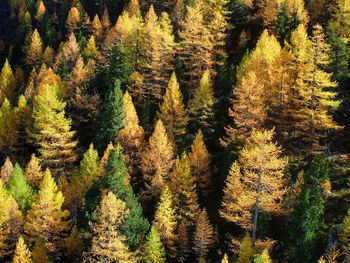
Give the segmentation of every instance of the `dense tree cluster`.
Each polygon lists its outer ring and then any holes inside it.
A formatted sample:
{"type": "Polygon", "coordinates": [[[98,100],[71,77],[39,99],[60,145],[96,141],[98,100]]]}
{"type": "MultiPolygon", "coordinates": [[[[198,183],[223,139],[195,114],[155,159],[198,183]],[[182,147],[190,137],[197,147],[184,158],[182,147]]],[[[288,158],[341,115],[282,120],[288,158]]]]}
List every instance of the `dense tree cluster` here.
{"type": "Polygon", "coordinates": [[[275,262],[335,263],[350,262],[350,164],[350,123],[350,0],[344,0],[99,0],[2,0],[0,7],[0,262],[28,263],[79,262],[157,263],[172,262],[270,263],[275,262]]]}

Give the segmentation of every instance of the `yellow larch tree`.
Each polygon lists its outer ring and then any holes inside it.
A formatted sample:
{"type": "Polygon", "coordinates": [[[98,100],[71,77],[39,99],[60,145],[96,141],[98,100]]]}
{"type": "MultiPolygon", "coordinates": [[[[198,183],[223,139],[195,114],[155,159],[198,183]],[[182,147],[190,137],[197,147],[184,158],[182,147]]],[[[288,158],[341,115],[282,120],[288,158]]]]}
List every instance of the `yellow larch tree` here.
{"type": "Polygon", "coordinates": [[[35,243],[34,247],[32,251],[32,259],[33,263],[49,263],[53,262],[49,259],[48,252],[42,239],[41,238],[37,238],[35,241],[35,243]]]}
{"type": "Polygon", "coordinates": [[[163,102],[158,113],[158,118],[161,119],[167,130],[170,140],[180,146],[182,145],[183,137],[186,133],[186,128],[188,121],[188,117],[183,102],[183,98],[181,93],[179,84],[176,77],[176,73],[173,73],[170,79],[167,87],[166,92],[163,98],[163,102]]]}
{"type": "Polygon", "coordinates": [[[38,188],[42,180],[44,174],[42,171],[42,170],[39,159],[34,155],[36,154],[32,154],[31,157],[31,158],[27,165],[25,169],[25,175],[28,182],[32,187],[38,188]]]}
{"type": "Polygon", "coordinates": [[[64,246],[64,240],[67,235],[70,223],[68,220],[69,213],[67,210],[63,210],[62,207],[64,201],[64,197],[61,191],[59,191],[55,182],[49,170],[46,170],[42,181],[41,183],[39,191],[34,197],[29,211],[26,218],[25,227],[25,232],[29,239],[33,241],[38,237],[42,238],[46,247],[50,252],[57,251],[64,246]]]}
{"type": "Polygon", "coordinates": [[[88,41],[87,45],[83,51],[84,54],[86,58],[92,58],[96,59],[100,54],[96,46],[95,39],[94,35],[91,35],[88,41]]]}
{"type": "Polygon", "coordinates": [[[37,10],[36,8],[36,10],[35,19],[40,20],[45,13],[46,12],[46,8],[43,1],[41,0],[42,1],[38,1],[36,5],[37,10]]]}
{"type": "Polygon", "coordinates": [[[131,263],[138,262],[136,256],[130,251],[125,243],[125,237],[120,234],[120,228],[123,221],[128,216],[128,211],[124,202],[116,198],[116,196],[111,192],[109,192],[103,196],[101,203],[97,211],[97,222],[91,225],[93,232],[92,246],[90,251],[85,256],[84,262],[118,262],[131,263]]]}
{"type": "Polygon", "coordinates": [[[4,100],[6,98],[13,102],[15,98],[16,88],[16,80],[8,60],[7,58],[1,70],[0,77],[0,102],[1,104],[4,100]]]}
{"type": "Polygon", "coordinates": [[[93,35],[94,35],[96,39],[100,39],[102,35],[103,31],[102,25],[100,19],[98,15],[96,14],[93,19],[92,23],[91,27],[92,26],[93,35]]]}
{"type": "Polygon", "coordinates": [[[9,157],[6,157],[5,161],[2,167],[1,166],[0,175],[0,179],[2,180],[4,184],[8,184],[7,183],[9,179],[13,169],[13,165],[9,157]]]}
{"type": "Polygon", "coordinates": [[[32,256],[30,251],[27,247],[22,236],[20,236],[17,242],[15,251],[13,259],[13,263],[32,263],[32,256]]]}
{"type": "Polygon", "coordinates": [[[202,132],[198,131],[192,144],[189,154],[190,165],[192,174],[195,178],[199,194],[203,201],[207,198],[211,192],[213,180],[211,171],[211,167],[210,156],[206,147],[203,136],[202,132]]]}
{"type": "Polygon", "coordinates": [[[253,243],[256,239],[256,236],[259,213],[263,211],[269,213],[283,213],[282,202],[286,192],[286,181],[284,173],[288,163],[287,158],[281,156],[282,150],[273,142],[274,130],[253,130],[251,136],[247,139],[244,147],[239,154],[239,160],[234,162],[231,167],[229,175],[226,182],[220,215],[228,221],[235,223],[246,229],[251,229],[252,233],[253,243]]]}
{"type": "Polygon", "coordinates": [[[172,169],[174,161],[174,150],[172,144],[169,139],[165,128],[162,121],[158,120],[155,126],[154,131],[149,140],[149,144],[143,152],[142,155],[141,166],[142,164],[142,170],[144,174],[145,183],[152,193],[154,195],[158,195],[166,182],[169,181],[171,169],[172,169]]]}
{"type": "Polygon", "coordinates": [[[69,10],[66,22],[66,26],[69,32],[71,32],[75,30],[78,26],[81,21],[81,16],[78,8],[74,6],[69,10]]]}
{"type": "Polygon", "coordinates": [[[27,65],[32,66],[37,68],[40,66],[43,53],[43,44],[39,33],[37,29],[35,29],[32,34],[28,43],[27,44],[25,49],[26,55],[25,61],[27,65]]]}

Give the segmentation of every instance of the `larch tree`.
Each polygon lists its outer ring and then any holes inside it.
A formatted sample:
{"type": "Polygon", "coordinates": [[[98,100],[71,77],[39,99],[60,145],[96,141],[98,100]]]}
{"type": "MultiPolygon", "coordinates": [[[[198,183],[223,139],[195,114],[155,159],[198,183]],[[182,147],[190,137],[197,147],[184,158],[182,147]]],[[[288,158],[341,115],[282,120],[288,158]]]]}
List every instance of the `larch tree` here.
{"type": "Polygon", "coordinates": [[[102,25],[99,17],[98,14],[96,14],[93,19],[91,27],[92,27],[92,30],[93,34],[98,41],[101,38],[103,31],[102,25]]]}
{"type": "Polygon", "coordinates": [[[196,135],[191,146],[191,150],[189,153],[189,157],[192,175],[195,177],[199,195],[204,201],[208,197],[211,192],[212,188],[212,184],[213,180],[211,170],[211,163],[210,156],[206,147],[203,136],[202,132],[199,130],[196,135]]]}
{"type": "Polygon", "coordinates": [[[167,130],[170,140],[178,146],[182,146],[184,138],[183,138],[186,133],[186,128],[188,121],[188,117],[183,103],[183,99],[177,79],[175,73],[173,73],[169,81],[165,94],[163,98],[163,102],[158,113],[158,118],[161,119],[167,130]]]}
{"type": "Polygon", "coordinates": [[[9,157],[6,157],[5,161],[3,165],[0,170],[0,178],[5,185],[7,184],[11,174],[13,170],[13,165],[9,157]]]}
{"type": "Polygon", "coordinates": [[[143,262],[148,263],[164,263],[166,258],[165,255],[165,251],[159,234],[156,228],[152,226],[146,240],[146,242],[144,246],[143,255],[143,262]]]}
{"type": "Polygon", "coordinates": [[[30,251],[27,247],[22,236],[20,236],[17,242],[15,251],[13,259],[13,263],[32,263],[32,255],[30,251]]]}
{"type": "Polygon", "coordinates": [[[60,91],[58,86],[54,84],[52,85],[45,84],[40,89],[34,99],[33,108],[33,126],[30,135],[33,144],[38,147],[39,158],[44,168],[50,168],[55,176],[59,177],[63,172],[67,172],[67,168],[76,160],[75,148],[78,142],[73,139],[75,132],[71,130],[71,120],[65,117],[65,109],[66,103],[62,101],[59,95],[60,91]]]}
{"type": "Polygon", "coordinates": [[[309,146],[305,150],[309,153],[318,152],[323,150],[324,146],[321,145],[320,140],[325,138],[327,131],[338,129],[340,128],[332,118],[331,111],[337,109],[340,103],[336,98],[337,93],[330,88],[334,88],[338,85],[331,80],[332,75],[325,70],[330,63],[329,55],[330,49],[329,45],[325,41],[323,31],[321,26],[315,25],[311,40],[309,40],[305,27],[301,25],[292,33],[291,40],[291,46],[290,51],[292,55],[295,80],[294,84],[292,88],[295,89],[293,99],[294,110],[291,114],[296,121],[296,128],[299,133],[297,136],[309,146]]]}
{"type": "Polygon", "coordinates": [[[155,126],[154,131],[149,140],[149,143],[142,155],[142,159],[141,163],[144,176],[145,182],[148,187],[153,194],[154,195],[158,195],[166,182],[169,181],[171,169],[172,169],[174,161],[174,150],[172,145],[169,139],[166,131],[162,121],[158,120],[155,126]]]}
{"type": "Polygon", "coordinates": [[[165,245],[167,250],[167,254],[171,257],[175,255],[175,245],[177,224],[175,207],[173,205],[173,199],[172,194],[168,186],[169,185],[165,185],[162,191],[161,195],[160,200],[157,207],[154,218],[153,225],[158,231],[159,234],[162,241],[165,245]]]}
{"type": "Polygon", "coordinates": [[[77,7],[74,6],[69,10],[66,22],[66,26],[69,32],[71,32],[75,30],[78,26],[81,21],[81,16],[79,11],[77,7]]]}
{"type": "Polygon", "coordinates": [[[15,111],[14,109],[7,98],[6,97],[2,104],[0,110],[0,148],[3,153],[8,156],[14,157],[13,154],[15,151],[14,152],[14,148],[17,142],[17,136],[16,132],[17,124],[15,111]]]}
{"type": "Polygon", "coordinates": [[[225,254],[221,261],[221,263],[229,263],[227,254],[225,254]]]}
{"type": "Polygon", "coordinates": [[[214,110],[215,100],[213,88],[213,84],[211,82],[209,70],[205,70],[200,80],[199,85],[195,90],[191,99],[189,103],[189,109],[188,109],[190,117],[192,130],[196,130],[201,129],[206,135],[210,135],[213,133],[214,119],[214,110]]]}
{"type": "Polygon", "coordinates": [[[209,220],[207,213],[205,209],[201,210],[197,218],[196,226],[194,234],[194,250],[199,260],[199,262],[206,262],[206,257],[211,247],[214,243],[214,237],[213,228],[210,223],[209,220]]]}
{"type": "Polygon", "coordinates": [[[17,240],[23,230],[23,219],[22,214],[14,198],[8,194],[5,188],[1,179],[0,180],[0,231],[0,259],[11,254],[13,250],[17,240]]]}
{"type": "Polygon", "coordinates": [[[26,46],[25,49],[26,54],[25,61],[28,66],[31,66],[37,68],[40,66],[43,53],[43,44],[39,33],[37,29],[35,29],[32,34],[29,41],[26,46]]]}
{"type": "Polygon", "coordinates": [[[99,50],[97,49],[94,35],[91,35],[84,50],[83,49],[83,54],[84,54],[86,58],[90,58],[96,59],[100,54],[99,50]]]}
{"type": "Polygon", "coordinates": [[[31,157],[31,158],[27,165],[25,169],[25,175],[28,182],[32,187],[37,188],[38,188],[41,182],[44,175],[39,160],[35,155],[36,154],[32,154],[31,157]]]}
{"type": "Polygon", "coordinates": [[[174,199],[174,205],[176,208],[179,221],[186,221],[190,223],[195,223],[197,214],[199,210],[198,199],[196,188],[196,184],[195,179],[191,172],[190,165],[190,161],[185,151],[176,161],[174,169],[171,175],[171,180],[170,185],[174,199]]]}
{"type": "Polygon", "coordinates": [[[120,234],[120,228],[123,221],[129,213],[124,202],[116,198],[116,196],[111,192],[109,192],[104,195],[98,208],[97,215],[98,221],[91,225],[93,233],[93,236],[91,249],[85,256],[84,262],[112,262],[114,261],[119,262],[132,263],[137,262],[136,255],[130,252],[125,242],[125,237],[120,234]]]}
{"type": "Polygon", "coordinates": [[[103,103],[100,115],[97,126],[96,145],[98,150],[101,151],[111,142],[114,142],[117,138],[119,132],[125,125],[124,117],[125,118],[124,112],[123,97],[121,86],[121,82],[118,80],[116,80],[113,87],[109,90],[103,103]]]}
{"type": "Polygon", "coordinates": [[[29,211],[26,218],[25,227],[25,232],[29,239],[33,241],[39,236],[43,239],[46,247],[50,252],[57,251],[63,247],[63,241],[67,234],[70,222],[68,220],[69,213],[67,210],[63,210],[62,207],[64,201],[64,197],[61,191],[59,191],[55,182],[49,170],[46,170],[42,182],[41,182],[39,191],[34,197],[29,211]]]}
{"type": "Polygon", "coordinates": [[[120,144],[122,146],[125,157],[125,161],[128,167],[128,169],[131,179],[132,183],[138,184],[138,179],[134,177],[140,172],[141,153],[144,149],[146,145],[145,136],[143,127],[139,123],[139,119],[131,97],[128,91],[126,91],[123,97],[124,122],[125,124],[124,128],[119,131],[117,140],[120,144]]]}
{"type": "Polygon", "coordinates": [[[51,261],[48,255],[48,252],[42,239],[41,238],[37,238],[35,241],[35,243],[34,247],[32,251],[32,257],[33,263],[51,263],[51,261]]]}
{"type": "Polygon", "coordinates": [[[15,98],[16,88],[16,80],[8,60],[7,58],[1,70],[0,77],[0,103],[3,103],[4,99],[6,98],[13,102],[15,98]]]}
{"type": "Polygon", "coordinates": [[[267,249],[264,249],[261,254],[255,255],[254,258],[254,263],[272,263],[272,261],[270,257],[269,253],[267,249]]]}
{"type": "Polygon", "coordinates": [[[38,1],[36,7],[37,9],[36,10],[35,19],[39,21],[40,21],[43,16],[45,13],[46,12],[46,8],[44,2],[41,0],[42,1],[38,1]]]}
{"type": "Polygon", "coordinates": [[[20,208],[24,213],[25,214],[30,203],[33,195],[33,190],[27,182],[27,180],[21,168],[18,163],[16,163],[13,170],[12,169],[11,175],[7,184],[6,187],[7,192],[15,199],[20,208]]]}
{"type": "Polygon", "coordinates": [[[249,235],[245,235],[240,244],[238,256],[237,263],[241,263],[252,262],[254,254],[254,249],[252,244],[252,240],[249,235]]]}
{"type": "Polygon", "coordinates": [[[206,69],[212,72],[214,64],[214,59],[213,52],[214,46],[211,40],[210,32],[205,24],[200,1],[195,1],[192,6],[187,6],[187,11],[186,16],[183,21],[180,22],[181,31],[179,32],[180,40],[179,55],[184,64],[186,71],[188,86],[190,89],[194,89],[199,83],[199,79],[203,74],[206,69]]]}
{"type": "Polygon", "coordinates": [[[252,135],[248,138],[244,147],[239,154],[239,160],[232,164],[226,184],[220,215],[228,221],[235,223],[246,229],[252,229],[253,244],[257,237],[257,233],[258,216],[260,212],[275,213],[282,212],[282,201],[286,191],[285,187],[286,183],[284,173],[288,163],[287,157],[281,157],[282,151],[273,141],[274,130],[253,130],[252,135]]]}

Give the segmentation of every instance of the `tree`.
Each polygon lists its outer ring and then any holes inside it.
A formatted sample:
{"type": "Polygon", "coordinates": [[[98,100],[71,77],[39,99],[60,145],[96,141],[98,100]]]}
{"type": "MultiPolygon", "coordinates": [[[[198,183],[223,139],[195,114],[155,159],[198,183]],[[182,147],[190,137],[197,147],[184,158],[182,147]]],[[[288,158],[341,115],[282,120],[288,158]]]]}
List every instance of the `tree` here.
{"type": "Polygon", "coordinates": [[[174,169],[171,175],[171,179],[170,186],[173,194],[174,200],[174,205],[178,212],[178,221],[184,221],[194,223],[196,220],[197,214],[199,209],[198,200],[196,189],[196,185],[195,180],[191,172],[189,160],[188,156],[185,152],[181,155],[181,159],[177,158],[174,169]]]}
{"type": "Polygon", "coordinates": [[[100,54],[96,46],[95,39],[94,35],[91,35],[83,52],[86,58],[97,58],[100,54]]]}
{"type": "Polygon", "coordinates": [[[4,100],[6,98],[13,102],[15,98],[16,89],[16,80],[8,60],[7,58],[1,70],[0,77],[0,102],[1,104],[4,100]]]}
{"type": "Polygon", "coordinates": [[[136,183],[137,181],[135,177],[140,171],[141,153],[146,145],[145,138],[144,130],[140,124],[132,99],[132,98],[127,90],[123,97],[123,107],[125,119],[124,118],[125,125],[123,129],[119,131],[118,137],[118,141],[121,145],[123,149],[126,158],[125,159],[132,182],[136,183]]]}
{"type": "Polygon", "coordinates": [[[329,177],[329,162],[324,155],[316,155],[314,158],[310,166],[305,175],[301,191],[296,202],[293,212],[290,228],[291,243],[289,252],[290,258],[292,262],[298,262],[302,259],[307,261],[316,260],[316,246],[319,240],[321,230],[323,223],[323,218],[322,218],[325,208],[325,202],[321,192],[323,192],[322,187],[323,181],[329,177]]]}
{"type": "Polygon", "coordinates": [[[116,198],[116,197],[112,192],[108,192],[102,199],[97,212],[98,220],[97,222],[91,225],[93,233],[92,246],[90,251],[85,258],[85,262],[107,262],[111,261],[130,263],[137,262],[136,257],[129,250],[125,242],[125,236],[120,235],[119,231],[122,223],[128,214],[128,211],[124,202],[116,198]]]}
{"type": "Polygon", "coordinates": [[[11,196],[15,199],[19,206],[21,210],[25,213],[27,209],[30,204],[33,194],[33,190],[27,182],[27,180],[21,168],[18,163],[16,163],[14,168],[11,173],[6,189],[11,196]]]}
{"type": "Polygon", "coordinates": [[[3,153],[4,151],[4,154],[12,156],[14,152],[14,148],[17,142],[17,136],[16,132],[17,124],[15,111],[8,100],[7,101],[6,97],[2,104],[0,110],[0,148],[3,153]]]}
{"type": "Polygon", "coordinates": [[[145,182],[150,191],[155,195],[159,194],[165,183],[169,180],[170,172],[173,166],[174,160],[174,152],[172,144],[170,142],[162,121],[158,120],[155,126],[154,131],[149,140],[149,143],[142,155],[142,159],[141,164],[144,175],[145,182]]]}
{"type": "Polygon", "coordinates": [[[161,195],[154,218],[153,225],[157,230],[163,243],[166,245],[167,255],[174,256],[175,252],[175,244],[176,236],[175,232],[177,227],[176,213],[175,209],[173,205],[173,199],[172,194],[168,186],[166,184],[162,191],[161,195]]]}
{"type": "Polygon", "coordinates": [[[42,171],[41,164],[40,166],[39,159],[34,155],[36,154],[32,154],[31,157],[31,158],[25,169],[25,175],[28,182],[32,187],[37,188],[39,187],[40,183],[42,180],[44,174],[42,171]]]}
{"type": "Polygon", "coordinates": [[[75,132],[71,130],[71,120],[65,117],[65,107],[66,103],[61,100],[59,96],[59,87],[53,83],[52,85],[48,85],[44,84],[38,92],[34,99],[33,112],[33,125],[30,136],[34,144],[39,147],[40,158],[39,158],[44,168],[50,168],[52,171],[54,176],[58,176],[65,172],[70,165],[76,160],[76,156],[74,149],[77,143],[73,138],[75,132]]]}
{"type": "Polygon", "coordinates": [[[58,251],[63,245],[63,240],[65,237],[69,227],[69,222],[67,219],[69,215],[68,211],[62,209],[64,198],[61,191],[59,191],[55,182],[49,170],[46,170],[42,182],[41,182],[39,191],[34,197],[29,211],[26,218],[25,228],[25,232],[31,240],[35,241],[35,238],[40,237],[44,240],[46,248],[51,252],[54,251],[58,251]]]}
{"type": "Polygon", "coordinates": [[[100,39],[101,35],[102,37],[103,30],[101,22],[99,17],[98,14],[96,14],[93,19],[92,23],[91,27],[92,25],[93,35],[94,35],[96,39],[100,39]]]}
{"type": "Polygon", "coordinates": [[[195,130],[201,129],[207,135],[211,135],[213,132],[213,128],[214,122],[213,124],[215,98],[214,95],[213,86],[210,79],[209,71],[207,69],[203,74],[200,80],[198,88],[194,92],[193,96],[189,103],[189,110],[190,118],[192,125],[192,129],[195,130]]]}
{"type": "Polygon", "coordinates": [[[181,40],[179,54],[185,66],[188,84],[189,88],[192,89],[198,85],[199,79],[203,74],[205,70],[209,70],[212,74],[214,63],[213,50],[214,48],[208,28],[204,24],[204,18],[202,13],[200,1],[196,1],[192,6],[187,6],[187,11],[186,16],[183,21],[180,22],[181,30],[179,34],[181,40]]]}
{"type": "Polygon", "coordinates": [[[13,263],[32,263],[32,257],[31,253],[24,242],[24,240],[22,236],[20,236],[16,245],[15,254],[14,253],[13,263]]]}
{"type": "Polygon", "coordinates": [[[15,244],[23,229],[23,220],[21,211],[20,211],[16,202],[14,198],[8,194],[4,187],[2,180],[0,180],[0,258],[11,254],[14,248],[15,244]]]}
{"type": "Polygon", "coordinates": [[[147,263],[161,263],[165,262],[165,251],[158,232],[156,228],[152,226],[147,238],[146,242],[144,246],[143,257],[144,262],[147,263]]]}
{"type": "Polygon", "coordinates": [[[330,47],[325,41],[322,27],[317,24],[314,28],[313,35],[310,42],[308,38],[306,30],[304,26],[300,25],[292,34],[291,39],[291,52],[293,59],[293,65],[295,72],[296,79],[292,88],[295,89],[293,99],[294,110],[291,114],[296,121],[295,123],[297,128],[299,140],[303,141],[309,146],[305,149],[309,153],[318,152],[324,150],[324,146],[320,145],[320,140],[325,138],[326,131],[335,130],[340,128],[334,121],[330,113],[339,106],[339,102],[336,98],[336,93],[330,89],[334,88],[338,85],[330,79],[332,75],[324,70],[330,64],[329,55],[330,47]]]}
{"type": "Polygon", "coordinates": [[[40,20],[41,20],[41,19],[45,13],[46,12],[46,8],[42,0],[37,2],[37,7],[36,12],[35,19],[40,20]]]}
{"type": "Polygon", "coordinates": [[[177,81],[175,73],[173,73],[169,81],[165,94],[163,98],[163,102],[158,113],[158,116],[162,121],[165,126],[167,131],[169,135],[169,138],[172,142],[182,146],[183,137],[186,133],[186,127],[188,122],[188,118],[183,102],[183,100],[178,81],[177,81]]]}
{"type": "Polygon", "coordinates": [[[227,254],[226,253],[222,259],[221,263],[229,263],[227,254]]]}
{"type": "Polygon", "coordinates": [[[4,184],[8,184],[7,183],[13,170],[13,165],[9,157],[6,157],[5,161],[2,167],[1,166],[0,174],[0,178],[4,184]]]}
{"type": "Polygon", "coordinates": [[[25,49],[26,55],[25,61],[28,66],[31,66],[37,68],[40,66],[43,53],[43,44],[40,35],[37,30],[38,29],[35,29],[31,36],[30,40],[25,49]]]}
{"type": "Polygon", "coordinates": [[[197,218],[196,226],[194,234],[194,250],[200,262],[204,262],[206,261],[206,257],[212,245],[214,244],[213,229],[209,221],[207,213],[205,209],[202,209],[197,218]]]}
{"type": "Polygon", "coordinates": [[[48,256],[48,252],[42,239],[41,238],[37,238],[35,242],[35,245],[32,252],[32,257],[33,263],[51,263],[51,261],[49,257],[48,256]]]}
{"type": "Polygon", "coordinates": [[[251,229],[252,233],[253,243],[255,244],[258,220],[258,216],[261,211],[272,213],[278,213],[282,211],[282,201],[286,191],[285,187],[286,181],[284,177],[284,172],[287,166],[288,162],[287,158],[281,156],[282,150],[272,141],[274,134],[274,130],[262,130],[264,131],[253,130],[252,135],[248,138],[244,147],[239,154],[239,160],[234,162],[231,167],[224,191],[224,195],[220,215],[228,221],[236,223],[246,229],[251,229]]]}
{"type": "Polygon", "coordinates": [[[124,162],[120,146],[115,149],[112,149],[105,169],[105,175],[90,188],[86,195],[86,205],[84,210],[85,216],[88,221],[92,221],[96,220],[95,210],[97,205],[101,199],[101,196],[104,190],[110,190],[120,199],[125,203],[129,211],[128,215],[123,222],[121,226],[121,230],[126,239],[127,244],[133,249],[137,246],[148,229],[149,225],[148,221],[143,216],[143,211],[141,206],[134,194],[133,190],[129,184],[129,177],[127,168],[124,162]]]}
{"type": "Polygon", "coordinates": [[[200,196],[206,200],[209,195],[211,191],[213,178],[212,177],[211,170],[210,157],[207,148],[206,148],[202,132],[199,130],[196,135],[191,147],[191,151],[189,152],[189,156],[190,164],[192,175],[196,178],[196,182],[200,196]]]}
{"type": "Polygon", "coordinates": [[[348,209],[347,213],[344,218],[342,224],[342,230],[340,236],[340,240],[343,246],[346,247],[347,247],[350,241],[350,209],[348,209]]]}
{"type": "Polygon", "coordinates": [[[96,137],[97,147],[101,152],[107,146],[109,142],[114,142],[116,139],[120,130],[125,126],[124,118],[125,118],[124,114],[123,95],[120,87],[121,83],[119,80],[116,80],[112,89],[110,89],[103,103],[99,120],[97,133],[96,137]]]}
{"type": "Polygon", "coordinates": [[[254,250],[252,245],[252,241],[249,235],[245,235],[241,242],[238,255],[237,263],[243,263],[252,262],[254,254],[254,250]]]}
{"type": "Polygon", "coordinates": [[[81,21],[80,13],[77,7],[74,6],[69,10],[66,22],[66,26],[69,32],[71,32],[76,29],[81,21]]]}
{"type": "Polygon", "coordinates": [[[257,255],[254,256],[254,263],[272,263],[272,261],[269,255],[269,253],[267,249],[264,249],[261,254],[257,255]]]}

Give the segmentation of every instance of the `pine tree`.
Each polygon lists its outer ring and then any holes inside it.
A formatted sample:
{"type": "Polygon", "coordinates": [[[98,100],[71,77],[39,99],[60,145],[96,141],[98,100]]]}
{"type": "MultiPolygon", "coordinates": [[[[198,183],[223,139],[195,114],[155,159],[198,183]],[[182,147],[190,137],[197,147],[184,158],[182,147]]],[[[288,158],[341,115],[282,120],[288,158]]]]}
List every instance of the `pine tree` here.
{"type": "Polygon", "coordinates": [[[159,203],[156,210],[153,225],[157,230],[163,243],[166,245],[167,251],[167,255],[174,256],[175,250],[174,252],[175,246],[176,235],[175,233],[177,225],[176,214],[175,209],[173,206],[173,198],[168,186],[166,184],[162,191],[159,203]]]}
{"type": "Polygon", "coordinates": [[[5,185],[7,184],[11,174],[13,170],[13,165],[9,157],[6,157],[5,161],[2,167],[1,166],[0,174],[0,178],[5,185]]]}
{"type": "Polygon", "coordinates": [[[120,87],[121,83],[119,80],[116,80],[112,89],[108,92],[103,104],[101,111],[96,138],[97,144],[97,150],[102,151],[110,142],[114,142],[117,138],[119,132],[125,125],[124,118],[125,118],[124,114],[123,95],[120,87]]]}
{"type": "Polygon", "coordinates": [[[59,93],[58,86],[43,85],[34,99],[33,112],[33,117],[34,121],[32,130],[30,136],[35,145],[39,147],[40,159],[44,168],[48,168],[52,169],[53,175],[58,176],[62,174],[76,159],[76,155],[74,149],[77,144],[77,142],[73,139],[74,133],[71,129],[71,121],[65,117],[65,107],[66,103],[61,100],[58,95],[59,93]]]}
{"type": "Polygon", "coordinates": [[[14,253],[13,263],[32,263],[32,257],[31,253],[24,242],[24,240],[22,236],[20,236],[16,245],[15,254],[14,253]]]}
{"type": "Polygon", "coordinates": [[[215,100],[212,83],[211,83],[209,71],[207,69],[203,74],[200,80],[198,88],[194,92],[193,97],[189,103],[189,112],[193,130],[202,129],[205,134],[212,134],[213,130],[213,126],[214,108],[215,100]]]}
{"type": "Polygon", "coordinates": [[[25,61],[28,66],[31,66],[37,68],[40,66],[43,53],[43,44],[40,35],[37,30],[38,29],[35,29],[31,36],[30,41],[27,45],[25,49],[26,55],[25,61]]]}
{"type": "Polygon", "coordinates": [[[174,199],[174,205],[178,212],[178,217],[180,221],[184,221],[195,222],[196,220],[197,213],[199,209],[198,200],[196,189],[196,185],[195,180],[191,172],[189,159],[186,153],[184,152],[181,157],[181,159],[177,158],[174,169],[171,175],[171,184],[170,184],[174,199]]]}
{"type": "Polygon", "coordinates": [[[173,142],[182,147],[183,138],[186,133],[186,129],[188,118],[183,102],[183,100],[179,85],[175,73],[173,73],[170,79],[167,87],[166,92],[163,98],[163,102],[158,113],[158,116],[162,121],[165,126],[167,131],[169,135],[169,139],[173,142]]]}
{"type": "Polygon", "coordinates": [[[16,163],[13,170],[12,170],[6,189],[10,195],[14,198],[22,211],[26,212],[28,207],[30,204],[33,194],[33,190],[27,182],[27,180],[21,168],[18,163],[16,163]]]}
{"type": "Polygon", "coordinates": [[[325,202],[322,193],[322,185],[324,180],[328,178],[329,174],[329,162],[324,155],[316,155],[305,175],[301,191],[296,202],[292,216],[292,221],[290,227],[291,242],[289,252],[291,262],[300,262],[300,260],[312,261],[316,259],[316,246],[320,237],[320,232],[323,222],[323,218],[322,218],[325,208],[325,202]]]}
{"type": "Polygon", "coordinates": [[[118,141],[121,145],[123,149],[126,158],[125,159],[132,182],[137,184],[137,179],[133,177],[135,177],[140,171],[139,165],[141,161],[141,152],[143,151],[146,144],[144,136],[144,130],[139,123],[139,121],[136,110],[132,101],[130,94],[126,91],[123,97],[123,107],[125,119],[124,118],[125,126],[119,133],[118,136],[118,141]]]}
{"type": "Polygon", "coordinates": [[[32,154],[31,157],[31,158],[25,169],[25,175],[28,182],[32,187],[37,188],[39,187],[40,183],[42,180],[44,174],[42,171],[41,164],[40,166],[39,159],[34,155],[36,154],[32,154]]]}
{"type": "Polygon", "coordinates": [[[254,250],[252,245],[252,241],[249,235],[245,235],[241,242],[238,255],[237,263],[243,263],[252,262],[254,254],[254,250]]]}
{"type": "Polygon", "coordinates": [[[127,244],[132,248],[135,248],[139,244],[149,227],[149,223],[143,216],[142,208],[129,184],[129,177],[127,168],[124,162],[120,146],[119,146],[111,151],[105,170],[105,175],[90,188],[86,195],[86,205],[84,210],[85,216],[88,221],[95,221],[95,214],[96,206],[98,203],[104,190],[110,190],[120,199],[124,202],[129,210],[129,214],[122,223],[121,230],[126,239],[127,244]]]}
{"type": "Polygon", "coordinates": [[[31,240],[35,240],[35,238],[40,237],[44,240],[46,248],[51,252],[59,250],[59,248],[63,246],[63,241],[69,226],[69,222],[67,219],[69,215],[68,211],[62,209],[64,198],[61,191],[59,191],[55,182],[49,170],[46,170],[38,193],[34,197],[29,211],[26,218],[25,228],[25,232],[31,240]]]}
{"type": "Polygon", "coordinates": [[[0,102],[1,104],[4,100],[6,98],[13,102],[14,98],[15,98],[16,86],[16,80],[10,65],[8,59],[6,59],[1,71],[0,76],[0,102]]]}
{"type": "Polygon", "coordinates": [[[210,157],[207,148],[206,148],[202,132],[199,130],[196,135],[191,147],[191,152],[189,153],[189,157],[192,175],[196,178],[196,182],[200,196],[206,200],[209,195],[211,191],[213,178],[212,177],[211,170],[210,157]]]}
{"type": "Polygon", "coordinates": [[[206,257],[210,249],[214,242],[213,232],[213,228],[210,223],[208,217],[207,213],[205,209],[202,209],[197,218],[196,226],[194,234],[194,250],[200,262],[206,262],[206,257]]]}
{"type": "Polygon", "coordinates": [[[32,252],[32,259],[33,263],[51,263],[51,261],[49,257],[48,256],[48,252],[42,239],[41,238],[37,238],[35,241],[35,245],[32,252]]]}
{"type": "Polygon", "coordinates": [[[2,180],[0,180],[0,241],[0,259],[7,255],[11,254],[14,248],[16,241],[21,233],[23,228],[23,220],[21,211],[20,211],[16,202],[7,192],[4,187],[2,180]]]}
{"type": "Polygon", "coordinates": [[[149,145],[145,150],[142,155],[142,159],[141,163],[144,176],[145,182],[150,191],[155,195],[159,194],[165,183],[169,180],[170,172],[173,166],[174,160],[174,152],[173,147],[171,143],[168,138],[167,134],[162,121],[158,120],[155,126],[154,131],[152,135],[149,140],[149,145]]]}
{"type": "Polygon", "coordinates": [[[158,232],[156,228],[152,226],[147,238],[146,242],[144,246],[143,257],[143,261],[146,263],[164,263],[165,261],[165,251],[158,232]]]}
{"type": "Polygon", "coordinates": [[[236,223],[246,229],[251,229],[252,233],[253,243],[255,243],[258,220],[258,216],[260,212],[264,211],[268,213],[279,213],[282,209],[282,200],[286,192],[285,187],[286,181],[284,177],[284,172],[288,163],[287,158],[281,156],[281,149],[272,141],[274,134],[274,130],[267,130],[259,131],[253,130],[244,147],[239,154],[239,161],[232,164],[229,175],[226,182],[220,215],[228,221],[236,223]]]}
{"type": "Polygon", "coordinates": [[[116,198],[116,197],[112,192],[108,192],[102,199],[97,212],[98,220],[97,222],[91,225],[93,232],[92,246],[90,251],[85,258],[85,262],[113,262],[111,261],[130,263],[137,262],[136,257],[129,250],[125,242],[125,238],[119,232],[122,223],[128,214],[128,211],[124,202],[116,198]]]}

